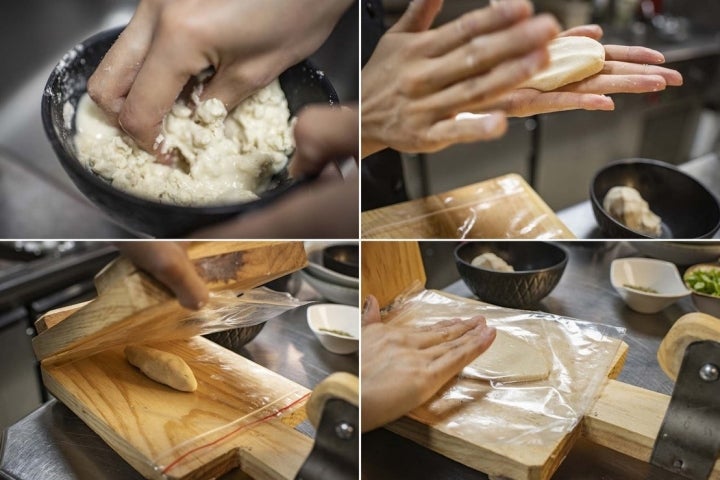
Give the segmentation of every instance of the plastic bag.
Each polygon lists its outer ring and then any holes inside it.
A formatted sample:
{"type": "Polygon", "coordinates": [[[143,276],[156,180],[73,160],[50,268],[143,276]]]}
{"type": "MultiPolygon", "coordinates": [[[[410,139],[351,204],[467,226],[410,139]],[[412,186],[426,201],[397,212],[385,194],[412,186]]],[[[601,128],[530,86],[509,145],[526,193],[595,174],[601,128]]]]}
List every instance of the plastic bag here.
{"type": "Polygon", "coordinates": [[[522,339],[542,353],[550,365],[550,376],[544,380],[515,383],[487,382],[461,376],[448,384],[428,402],[410,413],[410,417],[444,432],[488,448],[501,448],[514,444],[527,448],[533,445],[545,445],[557,443],[574,428],[597,397],[618,352],[625,329],[617,327],[581,321],[540,312],[525,311],[503,308],[427,290],[413,290],[399,297],[384,314],[386,322],[398,324],[429,325],[448,318],[468,319],[478,315],[485,315],[488,325],[522,339]]]}

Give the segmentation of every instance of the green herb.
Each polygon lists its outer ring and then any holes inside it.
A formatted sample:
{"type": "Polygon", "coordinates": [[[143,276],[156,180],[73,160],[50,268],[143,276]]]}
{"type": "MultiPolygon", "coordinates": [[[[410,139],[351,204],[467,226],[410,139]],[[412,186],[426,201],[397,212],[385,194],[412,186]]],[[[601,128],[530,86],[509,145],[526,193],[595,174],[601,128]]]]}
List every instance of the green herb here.
{"type": "Polygon", "coordinates": [[[685,275],[685,281],[686,285],[697,292],[707,294],[713,296],[720,297],[720,269],[709,269],[705,270],[697,270],[685,275]]]}
{"type": "Polygon", "coordinates": [[[319,328],[320,332],[321,331],[332,333],[340,336],[352,338],[356,338],[354,336],[347,332],[340,330],[323,328],[319,328]]]}
{"type": "Polygon", "coordinates": [[[657,294],[660,293],[656,290],[652,288],[627,284],[623,284],[623,287],[630,289],[636,290],[647,293],[657,294]]]}

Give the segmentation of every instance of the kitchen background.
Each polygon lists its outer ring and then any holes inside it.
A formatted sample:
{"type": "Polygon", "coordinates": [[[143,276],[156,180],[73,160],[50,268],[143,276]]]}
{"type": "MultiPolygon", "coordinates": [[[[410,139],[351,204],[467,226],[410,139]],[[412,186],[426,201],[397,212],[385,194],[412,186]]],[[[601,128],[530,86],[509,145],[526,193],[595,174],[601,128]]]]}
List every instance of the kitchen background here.
{"type": "MultiPolygon", "coordinates": [[[[455,146],[437,153],[404,156],[403,167],[406,192],[411,199],[442,192],[511,172],[521,174],[541,196],[577,234],[582,235],[563,214],[563,210],[587,199],[592,175],[605,164],[618,159],[640,157],[687,165],[687,169],[717,195],[720,179],[701,179],[698,172],[718,166],[720,119],[720,3],[714,0],[675,1],[663,0],[535,0],[536,11],[553,11],[565,27],[593,22],[601,24],[605,32],[603,43],[642,45],[659,50],[666,56],[666,66],[680,71],[684,78],[684,86],[652,94],[613,96],[617,108],[612,113],[579,111],[563,112],[510,120],[507,134],[497,141],[455,146]]],[[[446,0],[437,24],[489,3],[475,0],[446,0]]],[[[404,0],[384,0],[390,22],[403,11],[408,2],[404,0]]]]}

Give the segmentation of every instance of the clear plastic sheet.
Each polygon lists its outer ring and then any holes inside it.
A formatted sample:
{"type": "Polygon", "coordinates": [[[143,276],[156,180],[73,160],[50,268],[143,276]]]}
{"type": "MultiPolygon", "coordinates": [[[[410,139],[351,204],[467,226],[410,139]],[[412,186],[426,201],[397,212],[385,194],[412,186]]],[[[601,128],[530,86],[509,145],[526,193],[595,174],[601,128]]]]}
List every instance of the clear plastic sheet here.
{"type": "Polygon", "coordinates": [[[426,325],[450,318],[468,319],[477,315],[484,315],[488,324],[499,330],[521,338],[544,355],[551,367],[550,376],[545,380],[516,383],[487,382],[460,376],[448,384],[428,402],[411,413],[410,417],[455,436],[490,449],[503,449],[510,445],[522,445],[524,449],[555,444],[574,428],[597,397],[618,352],[625,329],[617,327],[581,321],[545,313],[509,309],[445,295],[435,291],[419,290],[417,284],[414,289],[401,296],[383,313],[387,322],[401,324],[426,325]]]}
{"type": "Polygon", "coordinates": [[[362,226],[362,237],[369,239],[377,238],[392,239],[444,238],[453,239],[478,238],[574,238],[574,236],[522,177],[516,174],[510,174],[446,192],[363,213],[362,226]]]}

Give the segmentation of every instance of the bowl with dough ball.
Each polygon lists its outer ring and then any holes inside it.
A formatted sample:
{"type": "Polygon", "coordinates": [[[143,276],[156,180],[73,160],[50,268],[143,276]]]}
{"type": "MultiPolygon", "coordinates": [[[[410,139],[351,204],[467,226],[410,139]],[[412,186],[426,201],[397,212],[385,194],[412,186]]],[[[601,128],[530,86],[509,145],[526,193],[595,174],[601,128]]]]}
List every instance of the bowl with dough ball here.
{"type": "Polygon", "coordinates": [[[534,241],[508,241],[504,242],[468,242],[460,244],[454,251],[456,266],[461,278],[467,286],[480,300],[496,305],[514,308],[533,308],[556,287],[562,276],[568,261],[567,251],[562,247],[554,243],[534,241]]]}
{"type": "Polygon", "coordinates": [[[642,313],[650,314],[659,312],[684,297],[688,296],[690,292],[684,285],[677,268],[673,263],[649,258],[622,258],[613,260],[610,269],[610,279],[613,287],[630,309],[642,313]]]}
{"type": "Polygon", "coordinates": [[[692,293],[692,299],[695,306],[700,312],[705,313],[720,318],[720,263],[703,263],[688,267],[683,276],[683,280],[692,293]]]}
{"type": "Polygon", "coordinates": [[[694,178],[668,163],[649,159],[627,159],[608,164],[595,174],[590,187],[590,196],[593,212],[600,229],[606,238],[659,238],[676,239],[711,238],[720,229],[720,206],[716,197],[694,178]]]}
{"type": "Polygon", "coordinates": [[[163,122],[163,147],[172,161],[168,164],[157,162],[154,156],[138,148],[86,95],[87,81],[123,29],[115,28],[97,34],[77,45],[64,56],[50,75],[42,99],[42,117],[46,134],[63,167],[80,191],[113,220],[139,235],[161,237],[181,236],[206,226],[231,219],[274,202],[306,181],[289,178],[286,166],[293,149],[292,120],[304,106],[311,104],[338,105],[338,99],[333,87],[324,74],[307,61],[300,62],[281,73],[278,79],[254,94],[230,113],[218,99],[202,101],[195,95],[178,100],[163,122]]]}

